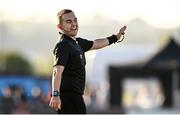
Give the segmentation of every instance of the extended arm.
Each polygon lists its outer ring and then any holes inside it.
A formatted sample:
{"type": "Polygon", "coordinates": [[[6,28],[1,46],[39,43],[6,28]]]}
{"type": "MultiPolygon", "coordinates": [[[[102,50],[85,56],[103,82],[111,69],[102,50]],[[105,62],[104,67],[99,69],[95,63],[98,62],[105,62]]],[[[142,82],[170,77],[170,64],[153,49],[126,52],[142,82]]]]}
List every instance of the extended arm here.
{"type": "Polygon", "coordinates": [[[118,39],[119,41],[123,34],[124,35],[125,34],[126,26],[125,26],[121,28],[118,33],[110,38],[109,36],[109,39],[105,38],[99,39],[97,39],[93,41],[93,45],[90,50],[97,49],[99,49],[105,47],[109,45],[113,42],[113,43],[118,41],[118,39]]]}

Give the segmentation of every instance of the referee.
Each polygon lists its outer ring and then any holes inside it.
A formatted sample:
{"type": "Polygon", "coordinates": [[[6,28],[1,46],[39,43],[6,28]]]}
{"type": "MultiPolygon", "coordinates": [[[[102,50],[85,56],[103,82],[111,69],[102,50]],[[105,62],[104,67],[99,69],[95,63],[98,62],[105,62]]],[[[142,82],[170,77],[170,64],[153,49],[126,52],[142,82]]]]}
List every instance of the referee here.
{"type": "Polygon", "coordinates": [[[85,68],[86,62],[84,53],[87,51],[91,50],[98,49],[105,47],[120,40],[122,40],[121,37],[125,35],[126,26],[122,27],[119,32],[115,35],[110,36],[106,38],[98,39],[97,39],[93,41],[89,41],[89,40],[77,37],[76,36],[78,32],[78,23],[77,18],[72,10],[66,9],[62,9],[64,10],[59,11],[57,15],[59,23],[58,23],[57,27],[62,31],[62,35],[58,42],[56,43],[53,54],[54,54],[54,63],[52,79],[52,95],[50,101],[49,106],[53,108],[60,114],[60,113],[64,114],[67,113],[71,114],[73,113],[82,114],[86,114],[86,107],[82,96],[84,91],[85,85],[85,68]]]}

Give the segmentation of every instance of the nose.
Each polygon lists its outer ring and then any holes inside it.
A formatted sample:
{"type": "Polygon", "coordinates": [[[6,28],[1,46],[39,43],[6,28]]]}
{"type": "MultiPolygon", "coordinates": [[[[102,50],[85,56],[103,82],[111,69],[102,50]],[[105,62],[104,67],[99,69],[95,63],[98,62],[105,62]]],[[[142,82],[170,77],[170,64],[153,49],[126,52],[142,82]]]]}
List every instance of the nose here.
{"type": "Polygon", "coordinates": [[[76,20],[75,22],[74,20],[72,23],[72,26],[76,26],[77,24],[76,20]]]}

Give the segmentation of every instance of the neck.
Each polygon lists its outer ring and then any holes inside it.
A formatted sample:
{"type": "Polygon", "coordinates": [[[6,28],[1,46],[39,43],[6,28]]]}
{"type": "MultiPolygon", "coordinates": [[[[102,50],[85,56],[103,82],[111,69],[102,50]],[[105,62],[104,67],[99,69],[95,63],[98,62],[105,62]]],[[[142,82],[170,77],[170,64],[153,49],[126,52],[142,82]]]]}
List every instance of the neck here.
{"type": "Polygon", "coordinates": [[[76,41],[76,38],[74,37],[69,37],[71,38],[76,41]]]}
{"type": "Polygon", "coordinates": [[[75,36],[71,36],[67,35],[68,36],[74,40],[76,40],[75,36]]]}
{"type": "Polygon", "coordinates": [[[74,36],[70,36],[66,34],[65,35],[76,41],[76,37],[74,36]]]}

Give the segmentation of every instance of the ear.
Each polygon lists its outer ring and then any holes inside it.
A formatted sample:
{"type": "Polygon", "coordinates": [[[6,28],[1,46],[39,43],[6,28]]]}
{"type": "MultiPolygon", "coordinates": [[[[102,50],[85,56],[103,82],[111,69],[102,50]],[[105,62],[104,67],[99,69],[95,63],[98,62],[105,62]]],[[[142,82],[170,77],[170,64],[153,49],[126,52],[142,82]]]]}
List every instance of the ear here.
{"type": "Polygon", "coordinates": [[[59,24],[56,26],[60,29],[62,29],[61,26],[61,24],[59,24]]]}

